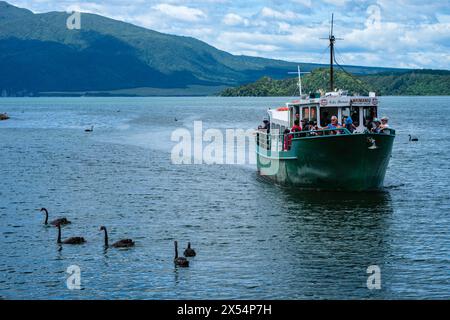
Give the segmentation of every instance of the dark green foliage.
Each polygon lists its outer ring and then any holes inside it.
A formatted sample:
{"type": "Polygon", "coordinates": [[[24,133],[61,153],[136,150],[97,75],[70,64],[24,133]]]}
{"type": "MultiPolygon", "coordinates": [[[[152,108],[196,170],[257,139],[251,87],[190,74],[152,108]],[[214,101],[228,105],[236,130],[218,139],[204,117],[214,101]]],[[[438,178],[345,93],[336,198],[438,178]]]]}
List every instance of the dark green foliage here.
{"type": "MultiPolygon", "coordinates": [[[[351,93],[355,93],[366,94],[370,91],[374,91],[379,95],[450,95],[450,71],[440,70],[413,70],[407,72],[397,73],[382,73],[370,75],[358,76],[352,76],[342,71],[335,71],[335,88],[348,90],[351,93]]],[[[295,96],[299,94],[297,78],[292,78],[280,80],[275,80],[268,77],[264,77],[255,82],[234,88],[229,88],[222,91],[221,96],[295,96]]],[[[315,92],[317,90],[321,89],[325,91],[329,91],[329,69],[316,69],[313,72],[302,77],[303,93],[315,92]]]]}
{"type": "Polygon", "coordinates": [[[385,73],[377,75],[372,75],[363,77],[363,80],[369,83],[375,87],[380,95],[450,95],[450,71],[440,70],[414,70],[409,72],[399,74],[385,73]]]}

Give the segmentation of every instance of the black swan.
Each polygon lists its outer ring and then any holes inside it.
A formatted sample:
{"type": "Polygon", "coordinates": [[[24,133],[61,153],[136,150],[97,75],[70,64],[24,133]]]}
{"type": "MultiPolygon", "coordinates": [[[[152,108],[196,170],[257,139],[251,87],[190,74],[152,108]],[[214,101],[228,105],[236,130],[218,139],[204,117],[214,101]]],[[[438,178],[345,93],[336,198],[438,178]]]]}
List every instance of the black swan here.
{"type": "Polygon", "coordinates": [[[175,255],[174,262],[176,266],[185,267],[189,267],[189,262],[186,258],[178,256],[178,248],[177,241],[174,241],[175,249],[175,255]]]}
{"type": "MultiPolygon", "coordinates": [[[[54,220],[49,223],[54,226],[55,226],[58,224],[62,225],[66,225],[71,223],[71,221],[67,220],[64,216],[63,218],[59,218],[54,220]]],[[[47,225],[48,223],[48,211],[46,208],[42,208],[40,209],[41,213],[43,210],[45,213],[45,219],[44,224],[47,225]]]]}
{"type": "Polygon", "coordinates": [[[61,225],[59,224],[55,225],[58,227],[58,234],[57,243],[60,244],[82,244],[86,242],[84,238],[82,237],[71,237],[62,241],[61,240],[61,225]]]}
{"type": "Polygon", "coordinates": [[[418,141],[418,138],[415,136],[413,136],[409,135],[409,141],[418,141]]]}
{"type": "Polygon", "coordinates": [[[93,130],[94,126],[92,125],[90,129],[86,129],[83,131],[88,132],[93,132],[93,130]]]}
{"type": "MultiPolygon", "coordinates": [[[[111,246],[117,248],[122,248],[131,247],[135,245],[135,244],[132,239],[122,239],[112,244],[111,246]]],[[[109,247],[108,242],[108,237],[107,230],[105,226],[101,226],[100,229],[100,231],[104,230],[105,240],[105,247],[109,247]]]]}
{"type": "Polygon", "coordinates": [[[192,257],[196,256],[196,254],[195,250],[191,248],[191,244],[192,243],[188,242],[188,246],[187,247],[184,251],[184,256],[187,257],[192,257]]]}

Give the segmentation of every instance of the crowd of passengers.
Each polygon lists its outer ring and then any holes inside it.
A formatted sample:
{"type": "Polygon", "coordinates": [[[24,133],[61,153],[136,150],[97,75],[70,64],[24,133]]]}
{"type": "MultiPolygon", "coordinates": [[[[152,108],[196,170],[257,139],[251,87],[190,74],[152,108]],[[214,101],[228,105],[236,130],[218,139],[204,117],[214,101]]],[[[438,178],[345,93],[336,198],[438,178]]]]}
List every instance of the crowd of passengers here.
{"type": "MultiPolygon", "coordinates": [[[[350,116],[344,116],[342,124],[338,122],[337,116],[332,116],[331,121],[327,126],[323,127],[319,127],[315,121],[308,121],[307,119],[299,120],[299,116],[297,113],[296,118],[293,127],[290,129],[285,129],[291,133],[309,131],[314,131],[328,129],[341,129],[345,128],[352,133],[357,129],[358,123],[354,123],[350,116]]],[[[380,119],[375,118],[367,123],[367,130],[374,133],[381,133],[385,129],[389,128],[389,123],[388,125],[389,118],[385,116],[380,119]]],[[[339,130],[337,131],[331,131],[331,134],[337,134],[339,130]]]]}
{"type": "MultiPolygon", "coordinates": [[[[326,127],[319,127],[316,122],[304,119],[300,121],[298,113],[291,129],[285,129],[284,134],[284,150],[289,150],[292,142],[292,138],[298,136],[312,136],[326,134],[339,134],[343,132],[343,130],[338,130],[345,128],[351,133],[355,131],[359,123],[354,123],[351,117],[349,116],[344,117],[342,124],[338,122],[337,116],[332,116],[331,121],[326,127]],[[320,130],[325,130],[330,129],[329,131],[317,131],[320,130]]],[[[380,119],[375,118],[367,124],[367,131],[374,133],[382,133],[384,129],[390,128],[388,122],[389,118],[385,116],[380,119]]]]}

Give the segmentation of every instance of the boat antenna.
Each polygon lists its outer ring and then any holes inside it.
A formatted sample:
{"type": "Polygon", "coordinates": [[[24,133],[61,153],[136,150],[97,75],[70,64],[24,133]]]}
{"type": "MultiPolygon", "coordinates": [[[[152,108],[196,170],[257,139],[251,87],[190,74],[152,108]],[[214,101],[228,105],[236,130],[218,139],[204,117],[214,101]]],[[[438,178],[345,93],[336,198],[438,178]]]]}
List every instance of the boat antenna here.
{"type": "Polygon", "coordinates": [[[298,85],[300,97],[302,96],[302,89],[301,74],[308,74],[311,72],[301,72],[300,65],[298,65],[298,68],[297,72],[288,72],[288,74],[298,74],[298,85]]]}
{"type": "Polygon", "coordinates": [[[340,38],[336,38],[334,35],[334,13],[332,13],[331,23],[329,37],[327,38],[320,38],[329,40],[330,56],[330,91],[333,92],[334,90],[334,68],[333,64],[335,60],[334,57],[334,47],[336,40],[344,40],[340,38]]]}

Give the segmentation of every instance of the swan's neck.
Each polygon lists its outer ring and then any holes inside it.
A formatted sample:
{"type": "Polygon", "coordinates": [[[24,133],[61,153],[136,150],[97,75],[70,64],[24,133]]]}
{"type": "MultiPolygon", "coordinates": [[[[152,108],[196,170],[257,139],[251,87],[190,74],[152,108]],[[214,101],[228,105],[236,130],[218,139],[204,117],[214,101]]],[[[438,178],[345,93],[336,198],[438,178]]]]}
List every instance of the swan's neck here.
{"type": "Polygon", "coordinates": [[[189,241],[188,245],[188,249],[192,248],[191,247],[191,243],[189,241]]]}
{"type": "Polygon", "coordinates": [[[178,257],[178,251],[177,244],[175,244],[175,259],[179,258],[178,257]]]}
{"type": "Polygon", "coordinates": [[[46,210],[44,210],[45,214],[45,220],[44,224],[47,225],[48,223],[48,211],[46,210]]]}
{"type": "Polygon", "coordinates": [[[104,236],[105,247],[108,247],[108,236],[106,228],[104,230],[104,235],[105,237],[104,236]]]}
{"type": "Polygon", "coordinates": [[[57,243],[60,244],[61,242],[61,227],[62,226],[58,225],[58,234],[57,243]]]}

